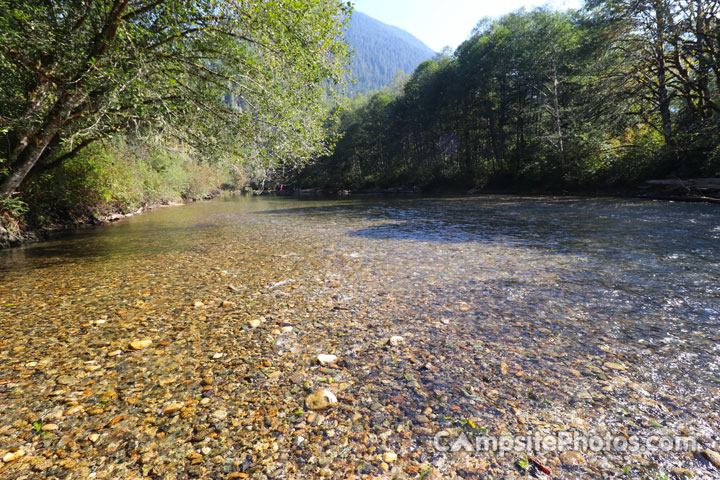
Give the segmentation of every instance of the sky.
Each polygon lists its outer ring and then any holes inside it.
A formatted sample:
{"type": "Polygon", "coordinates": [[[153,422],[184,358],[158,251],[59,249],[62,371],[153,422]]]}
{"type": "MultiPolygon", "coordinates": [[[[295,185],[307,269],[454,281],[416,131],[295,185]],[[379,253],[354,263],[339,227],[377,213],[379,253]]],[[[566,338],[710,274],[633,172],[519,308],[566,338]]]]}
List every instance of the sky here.
{"type": "Polygon", "coordinates": [[[385,23],[399,27],[414,35],[435,51],[439,51],[446,46],[450,46],[453,50],[466,39],[479,20],[485,17],[496,17],[523,7],[528,8],[549,4],[558,9],[577,8],[581,5],[581,0],[403,0],[350,0],[358,11],[362,12],[385,23]]]}

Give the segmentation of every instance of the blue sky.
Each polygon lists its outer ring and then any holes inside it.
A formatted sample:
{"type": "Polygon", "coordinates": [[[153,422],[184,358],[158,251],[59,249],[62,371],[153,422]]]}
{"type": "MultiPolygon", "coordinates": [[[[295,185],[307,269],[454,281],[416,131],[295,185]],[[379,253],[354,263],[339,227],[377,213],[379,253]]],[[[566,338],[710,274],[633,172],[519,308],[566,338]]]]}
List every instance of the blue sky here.
{"type": "Polygon", "coordinates": [[[555,0],[551,2],[543,0],[349,0],[355,5],[355,9],[388,24],[397,26],[409,32],[421,40],[436,52],[449,45],[453,50],[466,39],[479,20],[484,17],[496,17],[523,7],[529,8],[549,4],[559,9],[578,8],[582,0],[555,0]]]}

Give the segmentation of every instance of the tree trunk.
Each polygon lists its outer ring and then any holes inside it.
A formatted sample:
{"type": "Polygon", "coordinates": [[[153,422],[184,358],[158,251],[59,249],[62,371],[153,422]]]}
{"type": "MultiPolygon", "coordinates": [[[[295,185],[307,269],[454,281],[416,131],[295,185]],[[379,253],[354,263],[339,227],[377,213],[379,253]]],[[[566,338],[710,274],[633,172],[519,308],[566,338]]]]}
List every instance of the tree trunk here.
{"type": "Polygon", "coordinates": [[[659,113],[660,113],[662,130],[666,145],[669,149],[674,150],[674,145],[670,107],[671,100],[668,92],[667,83],[667,69],[665,47],[665,35],[667,26],[665,6],[662,0],[655,0],[654,4],[655,10],[655,20],[656,36],[655,49],[654,53],[657,61],[656,68],[656,76],[658,89],[657,94],[659,113]]]}
{"type": "MultiPolygon", "coordinates": [[[[23,154],[17,158],[15,164],[11,166],[10,174],[0,185],[0,198],[7,198],[13,195],[15,191],[20,185],[46,151],[48,147],[53,141],[64,124],[69,114],[85,100],[86,95],[77,93],[69,95],[65,100],[59,100],[54,111],[44,125],[35,141],[31,141],[23,150],[23,154]]],[[[47,160],[51,161],[52,157],[47,160]]]]}
{"type": "Polygon", "coordinates": [[[553,104],[555,120],[558,138],[558,147],[560,155],[561,165],[561,169],[564,174],[565,171],[566,158],[565,151],[560,108],[559,103],[558,83],[557,64],[556,59],[553,57],[553,104]]]}
{"type": "Polygon", "coordinates": [[[17,164],[12,170],[9,176],[0,185],[0,198],[7,198],[13,195],[15,191],[33,168],[55,136],[55,132],[44,137],[37,143],[25,149],[25,155],[19,160],[17,164]]]}

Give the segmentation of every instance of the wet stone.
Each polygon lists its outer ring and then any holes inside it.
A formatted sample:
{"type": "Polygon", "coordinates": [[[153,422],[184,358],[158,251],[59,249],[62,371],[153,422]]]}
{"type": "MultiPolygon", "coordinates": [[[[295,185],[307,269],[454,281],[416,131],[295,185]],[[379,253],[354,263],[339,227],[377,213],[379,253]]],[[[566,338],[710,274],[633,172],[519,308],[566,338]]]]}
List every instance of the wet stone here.
{"type": "Polygon", "coordinates": [[[720,469],[720,453],[710,449],[705,449],[702,453],[715,468],[720,469]]]}
{"type": "Polygon", "coordinates": [[[2,458],[3,462],[8,463],[12,462],[20,458],[26,454],[23,450],[16,450],[18,451],[10,452],[6,453],[2,458]]]}
{"type": "Polygon", "coordinates": [[[338,401],[334,393],[326,389],[322,389],[315,392],[307,397],[305,401],[307,407],[311,410],[323,410],[331,407],[337,404],[338,401]]]}
{"type": "Polygon", "coordinates": [[[56,382],[61,385],[73,385],[77,383],[78,382],[77,378],[71,376],[65,375],[59,375],[61,376],[57,377],[56,382]]]}
{"type": "Polygon", "coordinates": [[[138,340],[130,342],[129,347],[133,350],[141,350],[150,347],[153,343],[151,339],[141,339],[143,340],[138,340]]]}
{"type": "Polygon", "coordinates": [[[168,415],[179,411],[183,408],[184,404],[183,402],[173,402],[163,407],[162,411],[163,415],[168,415]]]}

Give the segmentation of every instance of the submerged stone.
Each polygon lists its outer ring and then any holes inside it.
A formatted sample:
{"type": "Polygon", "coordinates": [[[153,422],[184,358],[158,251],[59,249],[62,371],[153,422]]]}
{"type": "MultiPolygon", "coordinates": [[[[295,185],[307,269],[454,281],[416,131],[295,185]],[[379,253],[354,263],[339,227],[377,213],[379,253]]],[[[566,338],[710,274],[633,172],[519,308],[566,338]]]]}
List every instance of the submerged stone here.
{"type": "Polygon", "coordinates": [[[323,410],[329,408],[334,405],[338,403],[337,399],[334,393],[326,389],[322,389],[317,391],[310,395],[306,399],[306,404],[309,409],[314,410],[323,410]]]}

